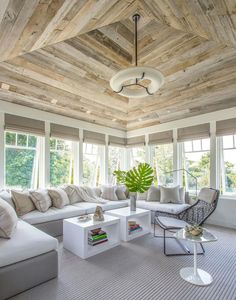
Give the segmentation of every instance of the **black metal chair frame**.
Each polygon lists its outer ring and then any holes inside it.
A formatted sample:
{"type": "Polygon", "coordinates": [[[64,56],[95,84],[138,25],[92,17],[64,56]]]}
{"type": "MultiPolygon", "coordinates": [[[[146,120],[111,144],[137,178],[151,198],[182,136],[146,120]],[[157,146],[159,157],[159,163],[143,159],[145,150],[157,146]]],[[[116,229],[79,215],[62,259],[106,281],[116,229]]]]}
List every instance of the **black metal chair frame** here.
{"type": "MultiPolygon", "coordinates": [[[[189,224],[196,224],[202,226],[204,223],[216,209],[219,197],[219,190],[211,189],[216,191],[216,198],[212,204],[208,203],[205,201],[198,199],[194,204],[187,208],[185,210],[178,214],[169,213],[160,211],[155,211],[154,222],[154,237],[163,238],[164,255],[169,256],[193,255],[190,250],[186,247],[177,239],[173,236],[166,236],[166,232],[174,233],[183,227],[167,227],[162,224],[158,217],[163,216],[170,217],[185,221],[189,224]],[[167,238],[171,238],[175,239],[182,249],[183,249],[184,253],[167,253],[166,240],[167,238]],[[202,219],[198,221],[199,217],[198,208],[203,211],[204,207],[202,207],[207,205],[210,207],[208,212],[202,219]],[[156,235],[156,225],[159,225],[163,230],[163,235],[156,235]],[[194,218],[197,216],[197,219],[194,218]]],[[[197,253],[200,255],[204,254],[205,250],[202,244],[200,243],[201,248],[203,252],[197,253]]]]}

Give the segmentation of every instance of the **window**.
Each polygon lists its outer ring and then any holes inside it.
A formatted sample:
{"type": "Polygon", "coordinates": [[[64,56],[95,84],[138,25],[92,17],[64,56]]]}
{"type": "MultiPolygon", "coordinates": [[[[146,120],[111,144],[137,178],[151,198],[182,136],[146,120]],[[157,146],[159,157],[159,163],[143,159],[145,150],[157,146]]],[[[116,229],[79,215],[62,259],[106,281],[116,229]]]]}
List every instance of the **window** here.
{"type": "Polygon", "coordinates": [[[220,151],[220,172],[221,176],[220,181],[220,189],[222,194],[226,194],[228,195],[232,194],[236,194],[236,135],[229,135],[227,136],[219,137],[220,141],[221,148],[220,151]]]}
{"type": "Polygon", "coordinates": [[[5,183],[7,187],[12,188],[20,189],[25,188],[38,188],[38,173],[39,169],[38,167],[39,149],[40,149],[39,145],[40,137],[28,134],[12,132],[7,131],[5,134],[5,183]]]}
{"type": "Polygon", "coordinates": [[[157,145],[151,146],[151,160],[153,165],[154,171],[154,180],[155,184],[172,185],[173,185],[173,171],[172,173],[173,167],[173,144],[160,144],[162,145],[157,145]]]}
{"type": "Polygon", "coordinates": [[[202,139],[184,142],[183,157],[183,168],[191,174],[184,172],[183,176],[184,176],[183,180],[187,190],[191,192],[196,192],[196,177],[197,179],[197,188],[198,192],[202,187],[210,186],[210,139],[208,138],[206,139],[202,139]]]}
{"type": "Polygon", "coordinates": [[[52,186],[56,186],[68,183],[73,183],[73,163],[72,146],[72,142],[67,140],[60,139],[54,138],[50,138],[50,185],[52,186]]]}
{"type": "Polygon", "coordinates": [[[108,180],[109,184],[115,184],[115,177],[113,176],[113,172],[116,170],[123,170],[124,168],[124,155],[125,149],[120,147],[109,146],[108,160],[108,180]]]}
{"type": "Polygon", "coordinates": [[[140,163],[144,163],[145,161],[145,147],[136,147],[128,149],[130,150],[130,168],[132,168],[136,166],[140,163]]]}
{"type": "Polygon", "coordinates": [[[103,179],[102,177],[103,173],[103,169],[102,166],[104,166],[104,146],[97,145],[93,144],[85,143],[83,145],[83,184],[90,186],[97,186],[102,183],[103,179]]]}

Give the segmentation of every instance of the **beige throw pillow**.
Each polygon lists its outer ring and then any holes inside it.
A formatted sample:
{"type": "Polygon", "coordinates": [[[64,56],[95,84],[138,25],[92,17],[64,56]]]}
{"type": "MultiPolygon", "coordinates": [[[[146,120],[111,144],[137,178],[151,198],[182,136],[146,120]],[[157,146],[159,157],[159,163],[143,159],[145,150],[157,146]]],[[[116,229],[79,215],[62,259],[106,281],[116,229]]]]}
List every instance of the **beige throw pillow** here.
{"type": "Polygon", "coordinates": [[[160,200],[161,203],[180,203],[180,197],[179,186],[173,187],[168,187],[160,186],[161,197],[160,200]]]}
{"type": "Polygon", "coordinates": [[[3,238],[11,238],[15,231],[17,226],[18,218],[15,211],[11,205],[9,204],[4,200],[0,198],[0,237],[3,238]]]}
{"type": "Polygon", "coordinates": [[[67,195],[69,199],[71,205],[72,204],[80,202],[83,202],[83,200],[79,194],[78,191],[78,187],[74,185],[69,185],[63,188],[67,195]]]}
{"type": "Polygon", "coordinates": [[[159,202],[160,200],[160,188],[155,186],[151,186],[148,191],[147,198],[146,202],[147,201],[155,201],[159,202]]]}
{"type": "Polygon", "coordinates": [[[58,208],[62,208],[66,205],[70,204],[69,199],[66,192],[61,188],[56,188],[52,189],[48,189],[48,192],[51,199],[54,207],[58,208]]]}
{"type": "Polygon", "coordinates": [[[15,206],[16,212],[18,216],[21,216],[30,212],[31,211],[35,210],[35,206],[33,202],[32,201],[30,194],[28,191],[21,192],[12,190],[11,192],[13,201],[15,206]]]}
{"type": "Polygon", "coordinates": [[[104,199],[112,201],[117,201],[118,199],[116,193],[116,186],[103,186],[102,189],[102,193],[101,197],[104,199]]]}
{"type": "Polygon", "coordinates": [[[37,209],[41,212],[45,212],[52,206],[52,202],[50,196],[48,194],[47,190],[45,190],[41,189],[43,190],[30,191],[30,194],[33,202],[37,209]]]}

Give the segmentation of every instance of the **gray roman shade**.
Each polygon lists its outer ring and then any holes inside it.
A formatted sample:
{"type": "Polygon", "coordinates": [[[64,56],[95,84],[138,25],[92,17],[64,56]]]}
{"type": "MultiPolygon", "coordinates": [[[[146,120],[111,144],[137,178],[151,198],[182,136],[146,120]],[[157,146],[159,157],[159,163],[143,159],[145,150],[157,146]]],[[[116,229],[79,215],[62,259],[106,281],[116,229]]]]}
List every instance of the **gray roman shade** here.
{"type": "Polygon", "coordinates": [[[232,118],[234,119],[231,119],[219,121],[216,122],[216,135],[219,136],[227,135],[236,134],[236,118],[232,118]]]}
{"type": "Polygon", "coordinates": [[[19,116],[9,114],[5,114],[5,130],[16,131],[17,131],[34,134],[39,135],[44,135],[45,133],[45,125],[43,121],[33,119],[19,116]]]}
{"type": "Polygon", "coordinates": [[[178,142],[182,142],[184,141],[198,139],[205,138],[209,138],[210,134],[210,124],[208,123],[204,123],[206,124],[202,124],[194,126],[182,128],[178,129],[178,139],[177,137],[178,142]]]}
{"type": "Polygon", "coordinates": [[[141,136],[130,138],[127,139],[127,147],[128,147],[144,146],[145,144],[145,136],[143,136],[145,135],[141,136]]]}
{"type": "Polygon", "coordinates": [[[67,140],[79,141],[79,130],[80,129],[67,126],[51,123],[50,126],[50,135],[55,138],[59,138],[67,140]]]}
{"type": "Polygon", "coordinates": [[[127,142],[127,140],[128,139],[119,137],[113,136],[109,136],[109,145],[114,146],[124,146],[122,147],[126,146],[127,142]]]}
{"type": "Polygon", "coordinates": [[[173,141],[173,134],[172,130],[167,131],[154,133],[149,135],[149,144],[152,145],[165,144],[172,143],[173,141]]]}
{"type": "Polygon", "coordinates": [[[96,144],[100,144],[105,145],[105,134],[84,130],[83,133],[83,141],[86,143],[96,144]]]}

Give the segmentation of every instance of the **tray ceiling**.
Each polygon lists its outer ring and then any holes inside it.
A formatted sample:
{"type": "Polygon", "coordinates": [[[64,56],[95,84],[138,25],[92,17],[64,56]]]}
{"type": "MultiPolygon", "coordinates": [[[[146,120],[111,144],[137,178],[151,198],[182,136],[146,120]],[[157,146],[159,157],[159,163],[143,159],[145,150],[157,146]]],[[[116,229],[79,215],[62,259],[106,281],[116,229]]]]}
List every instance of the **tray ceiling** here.
{"type": "Polygon", "coordinates": [[[77,1],[73,0],[62,1],[5,0],[0,5],[0,99],[11,102],[119,129],[128,130],[149,126],[217,110],[236,106],[236,1],[206,1],[147,0],[141,1],[123,0],[77,1]],[[133,47],[133,26],[131,15],[137,11],[142,15],[138,30],[139,64],[158,68],[165,75],[165,85],[153,96],[141,99],[128,99],[114,93],[109,86],[109,80],[117,71],[132,65],[133,47]]]}

